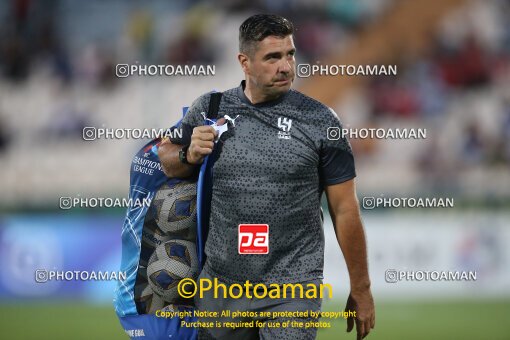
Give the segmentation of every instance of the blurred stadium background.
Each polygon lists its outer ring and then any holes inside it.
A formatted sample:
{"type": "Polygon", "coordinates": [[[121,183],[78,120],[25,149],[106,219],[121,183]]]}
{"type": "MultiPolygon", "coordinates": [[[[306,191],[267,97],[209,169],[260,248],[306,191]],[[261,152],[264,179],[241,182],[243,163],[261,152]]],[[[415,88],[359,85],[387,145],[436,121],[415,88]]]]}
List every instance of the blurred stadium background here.
{"type": "MultiPolygon", "coordinates": [[[[124,209],[87,209],[59,210],[59,197],[127,197],[130,158],[145,141],[129,140],[82,141],[82,128],[88,126],[115,128],[155,128],[171,126],[180,116],[181,109],[202,93],[236,87],[243,76],[236,61],[238,25],[249,15],[262,12],[279,13],[295,21],[299,63],[344,64],[398,64],[398,77],[310,77],[296,80],[296,88],[334,108],[347,127],[408,127],[428,129],[426,140],[352,140],[358,171],[358,195],[364,196],[454,197],[455,209],[379,209],[362,211],[369,242],[370,269],[377,312],[376,328],[369,339],[510,339],[510,287],[510,210],[510,2],[506,0],[331,0],[239,1],[134,1],[8,0],[0,2],[0,255],[0,337],[14,339],[125,339],[111,304],[114,284],[103,282],[34,283],[34,269],[118,270],[120,259],[120,235],[124,209]],[[115,64],[136,62],[161,64],[216,64],[215,77],[115,77],[115,64]],[[477,270],[477,282],[384,282],[385,270],[477,270]]],[[[335,286],[334,299],[323,303],[326,310],[342,310],[348,294],[348,278],[330,221],[324,226],[327,243],[325,281],[335,286]]],[[[319,339],[355,338],[345,333],[345,320],[336,320],[330,329],[319,331],[319,339]]]]}

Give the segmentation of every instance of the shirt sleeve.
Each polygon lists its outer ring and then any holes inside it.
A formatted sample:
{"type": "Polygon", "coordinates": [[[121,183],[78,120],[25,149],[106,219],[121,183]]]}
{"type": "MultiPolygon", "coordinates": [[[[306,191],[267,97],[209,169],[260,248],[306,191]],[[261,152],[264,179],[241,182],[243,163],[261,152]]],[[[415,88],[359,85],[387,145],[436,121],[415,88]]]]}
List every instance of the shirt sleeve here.
{"type": "Polygon", "coordinates": [[[181,133],[171,133],[170,141],[174,144],[187,145],[191,143],[191,136],[195,127],[199,126],[204,125],[204,118],[201,113],[207,113],[210,99],[210,94],[205,94],[196,99],[189,108],[186,114],[182,120],[180,126],[174,127],[172,131],[176,129],[181,129],[181,133]]]}
{"type": "Polygon", "coordinates": [[[337,184],[347,181],[356,177],[354,158],[350,144],[348,140],[342,133],[343,127],[335,112],[330,109],[330,116],[328,120],[327,126],[323,126],[323,130],[322,134],[326,137],[321,140],[320,159],[320,174],[321,182],[326,186],[337,184]]]}

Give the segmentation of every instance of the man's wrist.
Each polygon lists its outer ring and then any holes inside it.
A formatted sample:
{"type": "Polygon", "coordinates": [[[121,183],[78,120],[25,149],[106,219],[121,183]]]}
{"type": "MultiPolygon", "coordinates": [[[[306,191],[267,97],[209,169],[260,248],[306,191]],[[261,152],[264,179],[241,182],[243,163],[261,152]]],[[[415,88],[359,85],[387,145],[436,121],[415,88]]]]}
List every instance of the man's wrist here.
{"type": "Polygon", "coordinates": [[[191,145],[184,145],[179,151],[179,159],[181,163],[186,164],[190,164],[189,151],[189,146],[191,145]]]}
{"type": "Polygon", "coordinates": [[[201,164],[200,160],[194,160],[191,155],[190,146],[191,145],[187,145],[182,148],[180,153],[179,156],[180,159],[183,164],[193,165],[197,165],[201,164]]]}
{"type": "Polygon", "coordinates": [[[366,291],[370,291],[370,289],[371,285],[370,280],[363,280],[355,283],[351,282],[351,293],[354,294],[361,293],[365,293],[366,291]]]}

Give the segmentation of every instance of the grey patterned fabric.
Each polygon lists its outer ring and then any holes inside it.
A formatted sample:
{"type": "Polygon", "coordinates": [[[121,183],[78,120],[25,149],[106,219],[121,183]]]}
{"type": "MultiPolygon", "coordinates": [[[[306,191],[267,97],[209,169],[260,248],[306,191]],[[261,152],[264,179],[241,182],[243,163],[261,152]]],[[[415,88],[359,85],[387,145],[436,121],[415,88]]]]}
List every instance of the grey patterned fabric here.
{"type": "MultiPolygon", "coordinates": [[[[256,105],[251,104],[244,94],[244,80],[239,87],[225,91],[220,104],[219,117],[226,115],[235,118],[235,127],[230,126],[216,145],[217,155],[213,170],[214,175],[211,207],[210,228],[205,248],[207,259],[204,269],[211,275],[229,283],[244,283],[247,279],[252,283],[290,283],[318,279],[322,279],[323,271],[324,236],[321,222],[320,201],[324,186],[340,183],[356,177],[353,156],[347,139],[327,140],[328,127],[343,127],[332,109],[295,90],[291,90],[276,100],[256,105]],[[238,225],[244,223],[269,224],[269,254],[238,254],[238,225]]],[[[206,94],[195,100],[183,120],[183,139],[173,139],[172,143],[189,144],[193,127],[205,124],[201,112],[207,112],[210,94],[206,94]]]]}

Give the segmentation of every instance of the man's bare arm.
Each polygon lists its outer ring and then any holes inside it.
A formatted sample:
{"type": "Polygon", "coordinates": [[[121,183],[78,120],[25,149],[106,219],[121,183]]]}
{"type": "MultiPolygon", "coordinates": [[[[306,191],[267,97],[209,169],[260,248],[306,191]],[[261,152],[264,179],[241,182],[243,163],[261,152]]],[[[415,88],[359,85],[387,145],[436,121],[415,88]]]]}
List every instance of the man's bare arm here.
{"type": "Polygon", "coordinates": [[[329,209],[335,229],[337,239],[343,253],[349,273],[351,289],[351,292],[347,302],[346,309],[356,310],[356,319],[348,319],[348,324],[347,331],[351,332],[355,320],[357,328],[358,339],[364,338],[375,325],[375,313],[374,304],[370,289],[370,281],[368,271],[368,265],[365,234],[361,220],[358,200],[355,191],[354,179],[342,183],[326,187],[326,191],[329,209]]]}
{"type": "Polygon", "coordinates": [[[195,165],[182,163],[179,159],[179,151],[184,146],[177,144],[172,144],[169,139],[165,139],[160,145],[158,151],[158,155],[163,171],[167,177],[171,177],[186,178],[192,175],[195,165]]]}

